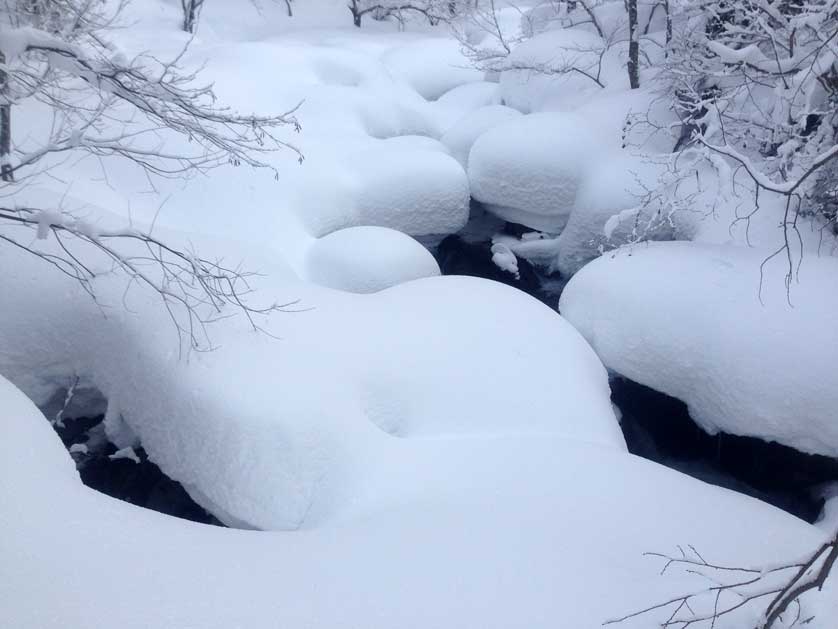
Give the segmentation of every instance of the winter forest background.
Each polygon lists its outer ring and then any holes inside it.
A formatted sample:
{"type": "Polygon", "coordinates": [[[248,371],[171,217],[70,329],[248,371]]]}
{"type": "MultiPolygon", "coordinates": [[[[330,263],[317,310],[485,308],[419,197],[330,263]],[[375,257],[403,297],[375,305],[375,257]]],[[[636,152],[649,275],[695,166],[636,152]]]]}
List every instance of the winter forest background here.
{"type": "Polygon", "coordinates": [[[838,0],[247,0],[0,0],[0,629],[201,629],[673,627],[834,629],[838,622],[838,325],[838,0]]]}

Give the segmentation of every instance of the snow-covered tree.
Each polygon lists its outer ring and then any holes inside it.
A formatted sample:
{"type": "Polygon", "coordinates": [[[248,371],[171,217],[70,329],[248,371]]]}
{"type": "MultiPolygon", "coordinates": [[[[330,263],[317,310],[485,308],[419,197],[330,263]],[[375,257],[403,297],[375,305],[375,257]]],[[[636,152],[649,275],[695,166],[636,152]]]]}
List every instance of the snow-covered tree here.
{"type": "Polygon", "coordinates": [[[775,255],[785,254],[793,268],[799,218],[809,215],[823,228],[835,229],[835,216],[824,189],[835,191],[835,181],[824,180],[827,166],[838,154],[838,63],[838,3],[834,0],[808,0],[802,3],[785,0],[748,0],[740,3],[723,0],[682,1],[673,5],[673,35],[661,75],[663,93],[670,98],[684,125],[675,150],[698,152],[718,167],[729,168],[733,175],[745,173],[752,183],[754,212],[760,210],[760,193],[785,196],[785,216],[779,217],[787,236],[775,255]]]}
{"type": "Polygon", "coordinates": [[[128,275],[131,282],[145,284],[157,292],[179,328],[194,346],[200,344],[197,331],[204,319],[201,308],[219,309],[228,304],[250,315],[260,310],[247,305],[242,296],[247,291],[242,273],[204,259],[134,229],[102,231],[54,207],[34,207],[18,201],[17,192],[47,176],[61,158],[82,155],[129,160],[150,177],[180,177],[227,164],[271,169],[265,154],[281,148],[297,151],[277,135],[279,128],[298,126],[292,112],[274,116],[241,115],[217,104],[211,86],[199,85],[196,72],[182,69],[183,55],[168,62],[149,56],[126,57],[108,41],[108,31],[120,16],[124,2],[109,5],[96,0],[11,0],[0,9],[0,160],[2,171],[0,191],[0,239],[6,245],[24,248],[80,283],[93,296],[93,272],[78,249],[79,243],[112,261],[114,267],[128,275]],[[36,129],[16,129],[14,111],[25,108],[47,113],[47,123],[36,129]],[[19,231],[24,226],[40,240],[53,235],[60,246],[61,254],[43,252],[19,231]],[[183,148],[169,150],[165,138],[187,138],[189,142],[171,143],[183,148]]]}
{"type": "Polygon", "coordinates": [[[394,19],[401,24],[412,16],[419,16],[434,25],[449,19],[455,15],[457,10],[457,3],[450,0],[350,0],[347,5],[355,27],[361,27],[364,16],[369,16],[373,19],[380,20],[394,19]]]}

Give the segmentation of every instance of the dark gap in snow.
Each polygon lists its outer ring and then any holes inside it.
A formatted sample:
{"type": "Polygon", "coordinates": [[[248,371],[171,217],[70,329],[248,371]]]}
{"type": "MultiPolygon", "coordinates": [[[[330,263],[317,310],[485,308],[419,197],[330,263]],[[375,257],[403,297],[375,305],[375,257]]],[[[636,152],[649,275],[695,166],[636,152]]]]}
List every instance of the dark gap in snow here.
{"type": "Polygon", "coordinates": [[[827,482],[838,480],[838,459],[804,453],[774,442],[722,433],[711,435],[702,430],[691,418],[683,402],[625,378],[616,377],[611,380],[612,400],[622,413],[621,426],[630,452],[707,482],[758,498],[811,523],[817,519],[823,506],[823,500],[819,495],[819,486],[827,482]]]}
{"type": "Polygon", "coordinates": [[[518,288],[556,310],[561,292],[567,281],[557,272],[552,273],[519,257],[517,261],[518,267],[518,277],[498,267],[492,260],[492,235],[503,234],[517,237],[533,230],[522,225],[505,222],[481,210],[478,203],[473,201],[470,222],[460,233],[446,236],[436,246],[428,247],[438,262],[442,275],[464,275],[497,281],[518,288]]]}
{"type": "Polygon", "coordinates": [[[64,420],[63,425],[54,425],[56,431],[73,458],[83,483],[89,487],[114,498],[168,515],[200,523],[224,526],[218,520],[192,500],[181,484],[166,476],[159,467],[150,461],[142,448],[135,448],[133,452],[139,461],[117,455],[117,447],[106,439],[103,426],[104,414],[92,417],[81,417],[64,420]]]}

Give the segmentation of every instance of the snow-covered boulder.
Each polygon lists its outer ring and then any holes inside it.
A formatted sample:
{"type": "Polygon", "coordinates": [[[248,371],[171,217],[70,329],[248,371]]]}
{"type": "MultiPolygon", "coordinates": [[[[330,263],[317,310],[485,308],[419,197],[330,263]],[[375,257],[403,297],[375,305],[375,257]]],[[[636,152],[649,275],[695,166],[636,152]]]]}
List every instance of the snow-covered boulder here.
{"type": "Polygon", "coordinates": [[[306,260],[306,274],[309,280],[327,287],[358,293],[371,293],[409,280],[439,275],[440,271],[437,262],[428,250],[412,238],[400,232],[382,227],[360,226],[337,231],[315,241],[310,248],[306,260]]]}
{"type": "Polygon", "coordinates": [[[627,81],[624,68],[612,51],[603,54],[604,42],[596,33],[577,28],[549,30],[517,45],[505,63],[510,69],[502,71],[500,79],[500,95],[504,103],[525,113],[549,110],[565,110],[579,106],[602,90],[597,81],[604,84],[613,79],[620,86],[627,81]]]}
{"type": "Polygon", "coordinates": [[[386,52],[382,58],[384,65],[395,75],[404,79],[423,97],[428,100],[435,100],[454,88],[467,83],[481,81],[482,73],[474,68],[462,52],[458,40],[451,38],[423,38],[418,41],[396,47],[386,52]]]}
{"type": "Polygon", "coordinates": [[[536,230],[557,233],[564,227],[575,204],[578,187],[589,163],[599,150],[599,144],[581,116],[563,113],[545,113],[520,117],[491,129],[479,137],[472,147],[468,161],[468,173],[472,196],[486,205],[487,209],[504,219],[522,224],[536,230]]]}
{"type": "MultiPolygon", "coordinates": [[[[88,629],[100,619],[120,629],[176,628],[231,629],[364,627],[368,629],[423,629],[429,627],[472,629],[591,627],[706,583],[674,570],[660,578],[660,564],[642,556],[649,550],[667,552],[688,541],[709,559],[754,567],[800,557],[822,543],[825,533],[763,503],[698,481],[625,453],[540,435],[423,439],[388,439],[351,474],[342,474],[347,508],[342,516],[298,532],[252,533],[199,525],[120,502],[83,486],[57,436],[31,402],[0,377],[0,505],[0,599],[4,625],[16,629],[88,629]]],[[[835,588],[829,581],[824,591],[804,600],[803,613],[829,625],[835,611],[835,588]]],[[[719,627],[751,626],[751,609],[719,627]]],[[[671,612],[663,609],[653,620],[659,625],[671,612]]]]}
{"type": "Polygon", "coordinates": [[[447,92],[436,101],[430,104],[432,115],[442,130],[448,129],[467,114],[482,107],[499,103],[498,88],[497,83],[481,81],[461,85],[447,92]]]}
{"type": "Polygon", "coordinates": [[[466,115],[445,132],[440,140],[450,151],[454,158],[467,168],[469,153],[474,143],[481,134],[498,125],[521,115],[519,111],[500,105],[488,105],[480,108],[466,115]]]}
{"type": "Polygon", "coordinates": [[[468,219],[469,188],[466,174],[458,162],[449,155],[437,151],[419,150],[403,150],[396,148],[377,148],[354,154],[348,167],[354,184],[353,197],[356,224],[389,227],[413,236],[453,233],[462,228],[468,219]]]}
{"type": "Polygon", "coordinates": [[[688,403],[690,414],[705,430],[751,436],[781,443],[805,452],[838,457],[838,372],[834,368],[834,351],[838,344],[838,328],[833,324],[838,307],[838,257],[805,257],[797,279],[792,280],[787,294],[784,281],[785,259],[777,257],[760,269],[771,250],[677,242],[633,245],[607,254],[584,267],[568,284],[560,301],[560,311],[589,341],[607,367],[631,379],[688,403]]]}
{"type": "MultiPolygon", "coordinates": [[[[206,327],[215,351],[179,354],[179,335],[157,294],[136,283],[126,292],[126,277],[105,273],[94,281],[98,306],[81,287],[18,248],[0,248],[0,265],[17,271],[0,275],[0,294],[16,296],[0,303],[0,371],[41,405],[47,405],[76,382],[107,400],[107,416],[121,420],[165,473],[183,484],[192,497],[227,524],[267,529],[305,527],[343,512],[361,481],[364,460],[390,447],[394,438],[540,434],[625,451],[625,445],[611,407],[606,371],[583,338],[550,308],[515,289],[476,278],[436,277],[419,279],[366,295],[325,289],[295,279],[250,248],[247,265],[265,274],[250,279],[249,302],[255,306],[299,300],[291,312],[255,320],[267,334],[255,333],[246,318],[226,309],[206,327]]],[[[109,260],[79,251],[91,268],[108,269],[109,260]]],[[[52,255],[61,248],[50,238],[36,243],[52,255]]],[[[190,330],[181,310],[174,310],[184,335],[190,330]]],[[[225,244],[224,254],[236,260],[232,243],[225,244]]]]}

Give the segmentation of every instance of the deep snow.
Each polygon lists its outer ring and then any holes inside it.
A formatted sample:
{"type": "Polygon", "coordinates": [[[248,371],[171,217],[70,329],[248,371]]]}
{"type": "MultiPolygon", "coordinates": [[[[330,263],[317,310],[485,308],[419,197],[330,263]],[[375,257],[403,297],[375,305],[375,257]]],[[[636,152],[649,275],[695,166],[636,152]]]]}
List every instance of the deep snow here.
{"type": "MultiPolygon", "coordinates": [[[[812,452],[838,454],[832,372],[835,260],[807,258],[789,308],[777,273],[765,281],[764,305],[757,300],[759,262],[781,234],[770,211],[756,219],[749,234],[761,249],[747,250],[744,229],[729,227],[748,195],[716,194],[719,179],[703,172],[688,193],[717,208],[663,223],[660,238],[689,237],[709,244],[667,243],[611,252],[582,269],[566,289],[562,314],[511,288],[474,278],[444,277],[423,245],[464,228],[471,196],[497,215],[533,230],[518,237],[493,235],[493,261],[513,276],[520,257],[570,274],[600,252],[635,238],[636,200],[666,167],[667,137],[648,139],[627,120],[646,111],[665,127],[673,118],[645,89],[627,93],[618,48],[603,57],[602,86],[574,75],[535,76],[520,67],[495,76],[476,71],[444,28],[365,21],[364,29],[352,29],[343,1],[294,2],[295,18],[285,18],[283,3],[209,2],[183,64],[203,69],[222,102],[246,112],[274,113],[296,107],[303,129],[283,136],[306,155],[301,165],[291,150],[268,157],[280,176],[228,166],[185,180],[148,181],[136,168],[117,161],[70,160],[16,195],[16,201],[58,207],[98,225],[148,228],[173,243],[259,271],[250,297],[256,304],[294,303],[253,331],[241,317],[221,318],[208,327],[214,352],[186,352],[155,293],[128,282],[92,251],[72,250],[101,274],[94,282],[98,303],[43,262],[12,248],[0,247],[0,316],[0,422],[0,610],[15,629],[86,628],[102,624],[163,629],[254,627],[587,627],[705,582],[684,575],[663,580],[641,554],[691,544],[726,562],[759,565],[799,556],[822,540],[825,533],[757,501],[698,482],[627,454],[610,399],[605,366],[684,400],[704,427],[776,439],[812,452]],[[76,392],[67,416],[106,409],[107,436],[121,449],[142,444],[151,459],[227,525],[266,531],[219,530],[178,521],[108,499],[83,487],[44,417],[6,379],[53,416],[71,386],[76,392]]],[[[149,0],[129,6],[130,27],[114,34],[124,51],[174,56],[185,42],[176,2],[149,0]]],[[[541,14],[502,7],[502,28],[537,34],[511,58],[523,66],[591,55],[588,34],[541,30],[541,14]]],[[[48,123],[44,109],[19,107],[15,119],[19,145],[35,144],[48,123]]],[[[822,618],[836,617],[834,588],[805,604],[822,618]]],[[[190,148],[185,138],[160,136],[172,151],[190,148]]],[[[33,246],[57,254],[59,245],[48,235],[33,246]]],[[[747,615],[717,625],[738,628],[755,620],[747,615]]]]}

